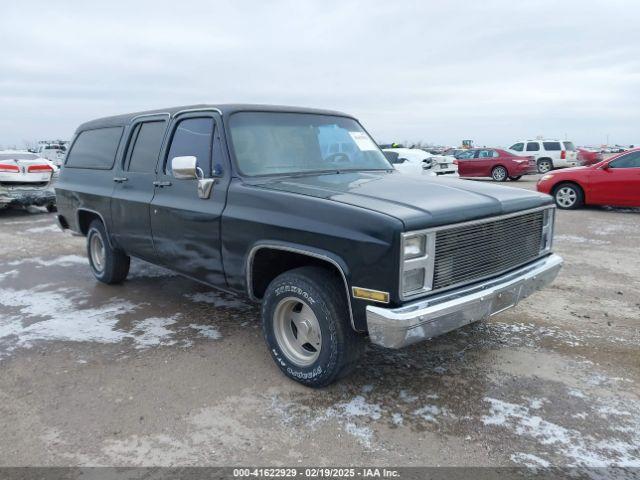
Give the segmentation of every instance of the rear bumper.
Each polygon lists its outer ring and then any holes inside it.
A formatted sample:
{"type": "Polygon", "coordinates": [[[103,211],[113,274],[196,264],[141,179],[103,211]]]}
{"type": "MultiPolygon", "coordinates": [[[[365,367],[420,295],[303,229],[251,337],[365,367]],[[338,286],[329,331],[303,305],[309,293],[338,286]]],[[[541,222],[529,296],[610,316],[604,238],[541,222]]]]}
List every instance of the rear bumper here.
{"type": "Polygon", "coordinates": [[[23,206],[36,205],[40,206],[49,204],[50,203],[55,203],[56,199],[55,191],[51,188],[30,189],[26,188],[0,188],[0,205],[18,205],[23,206]]]}
{"type": "Polygon", "coordinates": [[[397,308],[385,308],[369,305],[366,310],[367,323],[370,338],[373,343],[389,348],[399,348],[443,334],[473,322],[485,319],[516,305],[519,301],[550,284],[556,278],[564,260],[554,253],[509,273],[494,279],[410,303],[397,308]]]}

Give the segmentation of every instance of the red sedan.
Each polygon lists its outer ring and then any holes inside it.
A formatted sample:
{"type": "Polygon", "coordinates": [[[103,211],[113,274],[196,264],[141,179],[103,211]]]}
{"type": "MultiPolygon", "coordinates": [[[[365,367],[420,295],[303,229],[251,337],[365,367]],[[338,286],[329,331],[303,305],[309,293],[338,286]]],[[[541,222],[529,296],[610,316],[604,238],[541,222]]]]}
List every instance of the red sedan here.
{"type": "Polygon", "coordinates": [[[519,179],[524,175],[537,173],[537,169],[534,157],[529,157],[517,156],[502,149],[490,148],[482,148],[478,149],[471,149],[461,153],[457,156],[458,164],[458,172],[461,177],[490,177],[494,180],[500,182],[504,181],[508,178],[514,181],[519,179]]]}
{"type": "Polygon", "coordinates": [[[586,166],[593,165],[603,160],[603,156],[600,152],[584,148],[578,148],[578,153],[577,157],[579,165],[586,166]]]}
{"type": "Polygon", "coordinates": [[[640,148],[622,153],[594,165],[563,169],[546,174],[541,177],[537,184],[538,191],[553,195],[557,206],[562,209],[575,209],[585,204],[594,205],[629,206],[640,207],[640,148]]]}

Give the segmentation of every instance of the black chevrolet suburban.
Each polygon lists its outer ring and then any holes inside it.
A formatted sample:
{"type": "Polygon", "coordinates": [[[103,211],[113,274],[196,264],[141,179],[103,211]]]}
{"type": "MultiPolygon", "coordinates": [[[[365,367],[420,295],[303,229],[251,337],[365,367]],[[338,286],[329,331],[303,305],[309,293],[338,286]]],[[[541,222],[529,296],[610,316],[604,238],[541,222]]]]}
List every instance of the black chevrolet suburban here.
{"type": "Polygon", "coordinates": [[[97,280],[111,284],[125,281],[131,256],[157,264],[215,288],[240,293],[261,304],[264,336],[274,361],[288,377],[314,388],[330,384],[354,368],[367,336],[372,343],[391,348],[402,347],[486,318],[517,304],[520,300],[553,281],[563,260],[551,251],[555,212],[551,197],[525,190],[448,178],[405,175],[396,171],[355,117],[338,112],[302,108],[250,105],[198,105],[101,118],[78,127],[56,187],[59,225],[86,236],[90,267],[97,280]]]}

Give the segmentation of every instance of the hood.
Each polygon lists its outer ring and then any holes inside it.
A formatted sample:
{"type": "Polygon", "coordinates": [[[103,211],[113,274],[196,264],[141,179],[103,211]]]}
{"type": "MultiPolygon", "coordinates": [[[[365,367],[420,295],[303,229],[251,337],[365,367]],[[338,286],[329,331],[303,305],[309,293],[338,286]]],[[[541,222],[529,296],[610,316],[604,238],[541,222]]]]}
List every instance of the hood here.
{"type": "Polygon", "coordinates": [[[601,162],[598,162],[598,163],[590,165],[584,166],[579,166],[559,169],[548,172],[547,175],[555,175],[567,173],[578,172],[588,170],[592,170],[601,162]]]}
{"type": "Polygon", "coordinates": [[[419,229],[510,213],[553,203],[551,196],[518,188],[500,186],[486,182],[464,180],[452,178],[402,174],[395,172],[353,172],[310,175],[272,179],[252,182],[257,187],[288,192],[330,200],[379,212],[396,218],[403,222],[407,230],[419,229]]]}

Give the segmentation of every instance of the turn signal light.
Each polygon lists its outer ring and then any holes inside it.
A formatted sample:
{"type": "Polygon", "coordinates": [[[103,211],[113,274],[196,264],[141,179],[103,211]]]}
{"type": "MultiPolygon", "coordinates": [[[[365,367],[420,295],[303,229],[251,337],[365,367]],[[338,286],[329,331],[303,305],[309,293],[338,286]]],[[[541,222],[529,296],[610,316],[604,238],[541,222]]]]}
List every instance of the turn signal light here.
{"type": "Polygon", "coordinates": [[[369,300],[384,303],[389,303],[389,293],[375,290],[368,289],[357,287],[353,287],[352,291],[354,298],[369,300]]]}

